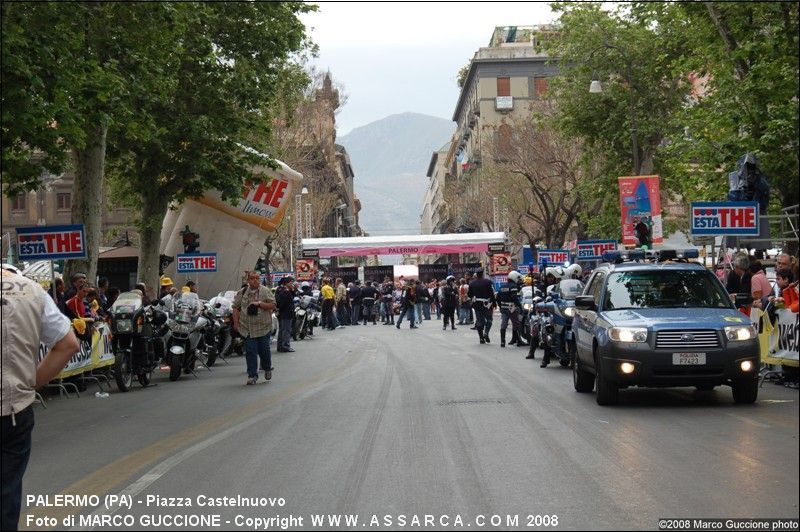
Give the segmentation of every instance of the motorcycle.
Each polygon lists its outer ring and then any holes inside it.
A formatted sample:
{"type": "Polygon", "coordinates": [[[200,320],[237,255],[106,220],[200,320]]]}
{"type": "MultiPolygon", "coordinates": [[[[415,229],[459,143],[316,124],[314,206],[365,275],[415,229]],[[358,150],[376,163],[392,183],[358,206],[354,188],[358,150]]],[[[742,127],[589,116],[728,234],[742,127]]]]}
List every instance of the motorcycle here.
{"type": "Polygon", "coordinates": [[[313,327],[318,326],[320,322],[320,311],[315,302],[313,296],[309,295],[302,295],[294,298],[295,306],[295,315],[293,335],[294,339],[302,340],[307,336],[313,335],[313,327]]]}
{"type": "Polygon", "coordinates": [[[170,368],[169,378],[172,382],[179,379],[182,371],[187,374],[192,373],[199,355],[204,349],[205,330],[209,323],[208,319],[202,315],[202,307],[198,295],[190,292],[183,294],[173,302],[173,311],[168,322],[171,335],[168,345],[167,362],[170,368]]]}
{"type": "MultiPolygon", "coordinates": [[[[557,287],[542,301],[537,302],[535,306],[538,318],[538,345],[544,349],[547,357],[558,359],[559,363],[562,367],[570,367],[574,362],[575,346],[572,328],[572,321],[575,314],[575,298],[582,293],[584,286],[581,281],[574,279],[565,279],[560,281],[557,287]]],[[[531,341],[530,354],[535,352],[535,344],[531,341]]]]}
{"type": "Polygon", "coordinates": [[[122,392],[130,391],[134,374],[142,387],[149,385],[154,370],[164,357],[165,349],[164,337],[167,333],[165,325],[168,318],[166,313],[151,305],[145,306],[140,295],[133,292],[124,292],[116,299],[109,312],[113,336],[112,347],[115,355],[114,374],[118,389],[122,392]]]}
{"type": "MultiPolygon", "coordinates": [[[[232,302],[228,299],[222,296],[216,296],[209,301],[210,312],[213,316],[216,323],[213,341],[213,345],[208,348],[207,366],[212,367],[218,357],[224,359],[228,357],[235,349],[233,332],[232,313],[232,302]]],[[[209,346],[209,338],[206,338],[206,345],[209,346]]]]}
{"type": "Polygon", "coordinates": [[[204,349],[202,353],[205,355],[205,366],[208,368],[214,365],[220,352],[220,333],[223,327],[222,318],[217,316],[217,311],[220,307],[213,306],[209,303],[205,303],[201,316],[207,320],[207,324],[203,330],[203,341],[204,349]]]}

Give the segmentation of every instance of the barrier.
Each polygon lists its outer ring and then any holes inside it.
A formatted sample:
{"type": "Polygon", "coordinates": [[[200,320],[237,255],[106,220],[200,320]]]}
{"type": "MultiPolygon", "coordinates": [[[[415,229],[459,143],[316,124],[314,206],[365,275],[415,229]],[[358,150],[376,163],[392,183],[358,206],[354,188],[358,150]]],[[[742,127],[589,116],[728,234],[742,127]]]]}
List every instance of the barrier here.
{"type": "Polygon", "coordinates": [[[766,314],[761,309],[753,308],[750,315],[752,322],[757,325],[759,333],[759,345],[762,364],[779,365],[799,367],[800,363],[798,359],[798,336],[800,329],[799,315],[788,309],[780,309],[775,312],[775,324],[771,323],[766,314]]]}
{"type": "MultiPolygon", "coordinates": [[[[55,380],[60,380],[114,364],[115,356],[113,351],[111,330],[108,324],[104,322],[95,322],[91,341],[81,340],[79,351],[72,356],[63,370],[57,375],[55,380]]],[[[41,361],[48,351],[48,347],[41,343],[39,351],[39,360],[41,361]]]]}

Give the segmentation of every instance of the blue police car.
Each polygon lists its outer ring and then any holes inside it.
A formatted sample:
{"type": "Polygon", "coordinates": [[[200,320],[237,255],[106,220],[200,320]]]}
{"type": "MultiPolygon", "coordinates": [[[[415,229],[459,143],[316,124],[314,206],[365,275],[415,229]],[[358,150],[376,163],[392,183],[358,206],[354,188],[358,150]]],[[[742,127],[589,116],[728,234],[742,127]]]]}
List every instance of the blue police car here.
{"type": "Polygon", "coordinates": [[[701,390],[710,390],[719,385],[730,385],[736,403],[754,403],[758,392],[759,349],[756,329],[736,307],[750,302],[749,294],[738,296],[735,307],[720,281],[703,266],[688,260],[697,257],[697,250],[676,251],[665,250],[652,252],[635,251],[606,253],[603,258],[608,262],[595,269],[575,304],[576,310],[572,325],[577,357],[573,369],[574,388],[579,392],[592,392],[596,384],[598,405],[608,405],[617,403],[620,389],[630,387],[670,387],[693,386],[701,390]]]}

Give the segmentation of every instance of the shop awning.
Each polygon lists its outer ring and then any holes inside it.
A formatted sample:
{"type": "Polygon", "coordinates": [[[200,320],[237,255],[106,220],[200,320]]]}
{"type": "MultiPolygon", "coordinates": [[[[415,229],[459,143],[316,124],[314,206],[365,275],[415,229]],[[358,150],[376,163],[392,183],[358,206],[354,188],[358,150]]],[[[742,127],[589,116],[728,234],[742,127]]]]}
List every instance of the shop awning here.
{"type": "Polygon", "coordinates": [[[491,251],[499,251],[505,247],[505,232],[492,232],[490,233],[468,233],[413,235],[375,236],[344,238],[310,238],[302,240],[303,256],[325,258],[345,256],[392,255],[412,255],[486,252],[491,251]]]}

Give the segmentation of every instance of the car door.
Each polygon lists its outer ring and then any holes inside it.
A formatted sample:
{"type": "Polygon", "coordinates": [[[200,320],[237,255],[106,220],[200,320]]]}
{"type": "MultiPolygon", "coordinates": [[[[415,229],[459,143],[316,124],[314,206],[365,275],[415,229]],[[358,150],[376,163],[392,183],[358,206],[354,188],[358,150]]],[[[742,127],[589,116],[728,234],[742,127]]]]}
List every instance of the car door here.
{"type": "MultiPolygon", "coordinates": [[[[573,325],[576,343],[576,347],[581,359],[591,363],[593,342],[597,320],[597,315],[596,311],[584,310],[577,310],[573,325]]],[[[584,295],[591,295],[595,301],[595,305],[599,305],[601,295],[605,276],[604,272],[600,271],[594,273],[590,280],[584,295]]]]}

